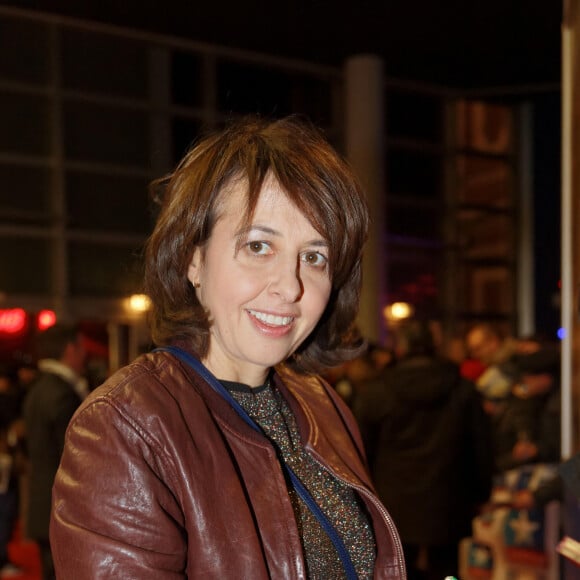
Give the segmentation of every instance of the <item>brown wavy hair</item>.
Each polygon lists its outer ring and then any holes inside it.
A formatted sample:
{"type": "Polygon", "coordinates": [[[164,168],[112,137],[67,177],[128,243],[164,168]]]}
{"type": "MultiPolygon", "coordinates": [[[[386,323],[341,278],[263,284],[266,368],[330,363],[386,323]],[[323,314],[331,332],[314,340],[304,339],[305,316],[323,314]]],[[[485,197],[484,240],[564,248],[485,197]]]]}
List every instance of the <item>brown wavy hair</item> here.
{"type": "Polygon", "coordinates": [[[220,215],[220,200],[232,190],[229,186],[241,178],[247,185],[247,205],[240,209],[241,218],[250,223],[266,176],[273,175],[291,200],[329,244],[329,261],[332,289],[328,304],[316,328],[287,363],[300,372],[316,372],[357,356],[361,350],[361,341],[354,329],[360,295],[363,246],[366,240],[369,219],[367,206],[360,186],[352,170],[329,144],[320,131],[305,119],[294,116],[272,121],[254,117],[235,122],[219,132],[203,138],[190,150],[172,173],[152,184],[152,191],[161,205],[159,217],[145,250],[145,289],[151,300],[150,325],[153,342],[160,346],[183,340],[202,359],[208,352],[210,323],[207,313],[197,299],[195,291],[186,274],[195,249],[207,242],[220,215]]]}

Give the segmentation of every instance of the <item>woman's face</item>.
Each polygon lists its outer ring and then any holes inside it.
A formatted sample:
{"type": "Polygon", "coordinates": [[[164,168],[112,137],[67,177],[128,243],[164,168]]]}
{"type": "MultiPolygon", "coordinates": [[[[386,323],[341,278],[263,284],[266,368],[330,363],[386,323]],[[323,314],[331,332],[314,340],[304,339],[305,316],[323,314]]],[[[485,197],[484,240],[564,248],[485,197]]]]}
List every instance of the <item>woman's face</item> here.
{"type": "Polygon", "coordinates": [[[310,334],[322,315],[330,297],[331,283],[328,268],[328,244],[304,216],[288,199],[275,179],[271,178],[264,183],[251,224],[247,227],[241,223],[245,206],[245,183],[241,181],[234,185],[221,206],[222,212],[204,249],[196,249],[188,271],[188,279],[195,285],[198,298],[210,315],[210,347],[204,363],[219,379],[238,381],[253,386],[261,385],[269,368],[289,357],[310,334]]]}

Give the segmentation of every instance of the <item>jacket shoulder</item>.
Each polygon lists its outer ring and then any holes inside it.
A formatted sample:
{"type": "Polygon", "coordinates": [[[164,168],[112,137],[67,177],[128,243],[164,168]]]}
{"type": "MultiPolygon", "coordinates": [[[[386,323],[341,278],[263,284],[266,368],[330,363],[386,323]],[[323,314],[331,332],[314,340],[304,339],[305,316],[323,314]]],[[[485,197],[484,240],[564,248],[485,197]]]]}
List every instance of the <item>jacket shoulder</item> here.
{"type": "Polygon", "coordinates": [[[77,410],[71,424],[76,424],[85,414],[97,412],[110,415],[114,413],[141,430],[150,431],[151,423],[163,417],[169,422],[179,413],[179,408],[196,396],[196,392],[178,364],[173,364],[169,357],[161,353],[148,353],[140,356],[132,362],[114,373],[101,385],[91,392],[77,410]]]}
{"type": "Polygon", "coordinates": [[[87,399],[87,405],[96,399],[107,399],[111,401],[121,401],[127,397],[132,397],[135,390],[144,393],[152,389],[163,388],[170,390],[184,381],[184,376],[179,366],[171,363],[170,358],[161,353],[152,352],[140,356],[130,363],[116,371],[91,393],[87,399]]]}

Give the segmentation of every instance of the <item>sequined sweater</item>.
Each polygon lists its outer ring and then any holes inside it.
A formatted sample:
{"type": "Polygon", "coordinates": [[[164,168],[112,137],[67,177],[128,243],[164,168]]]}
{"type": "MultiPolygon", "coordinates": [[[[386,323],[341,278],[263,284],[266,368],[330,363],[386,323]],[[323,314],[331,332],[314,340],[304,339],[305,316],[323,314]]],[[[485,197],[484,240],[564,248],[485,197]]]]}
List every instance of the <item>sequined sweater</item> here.
{"type": "MultiPolygon", "coordinates": [[[[304,449],[300,440],[298,428],[293,414],[280,392],[269,384],[256,388],[223,380],[222,383],[273,443],[281,456],[297,475],[340,535],[348,551],[359,578],[368,579],[373,577],[376,547],[371,523],[355,491],[332,475],[315,461],[304,449]]],[[[336,549],[316,518],[290,485],[289,494],[299,528],[309,579],[323,580],[344,578],[345,574],[336,549]]]]}

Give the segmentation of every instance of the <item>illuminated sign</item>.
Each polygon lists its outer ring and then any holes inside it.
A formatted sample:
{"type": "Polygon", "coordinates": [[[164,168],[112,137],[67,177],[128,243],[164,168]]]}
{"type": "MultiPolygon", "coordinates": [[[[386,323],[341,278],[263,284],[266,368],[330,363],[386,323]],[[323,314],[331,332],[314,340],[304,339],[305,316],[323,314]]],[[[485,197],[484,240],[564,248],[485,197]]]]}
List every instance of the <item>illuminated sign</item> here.
{"type": "Polygon", "coordinates": [[[0,332],[7,334],[15,334],[20,333],[26,329],[28,321],[28,317],[26,311],[21,308],[15,308],[11,309],[4,309],[0,310],[0,332]]]}

